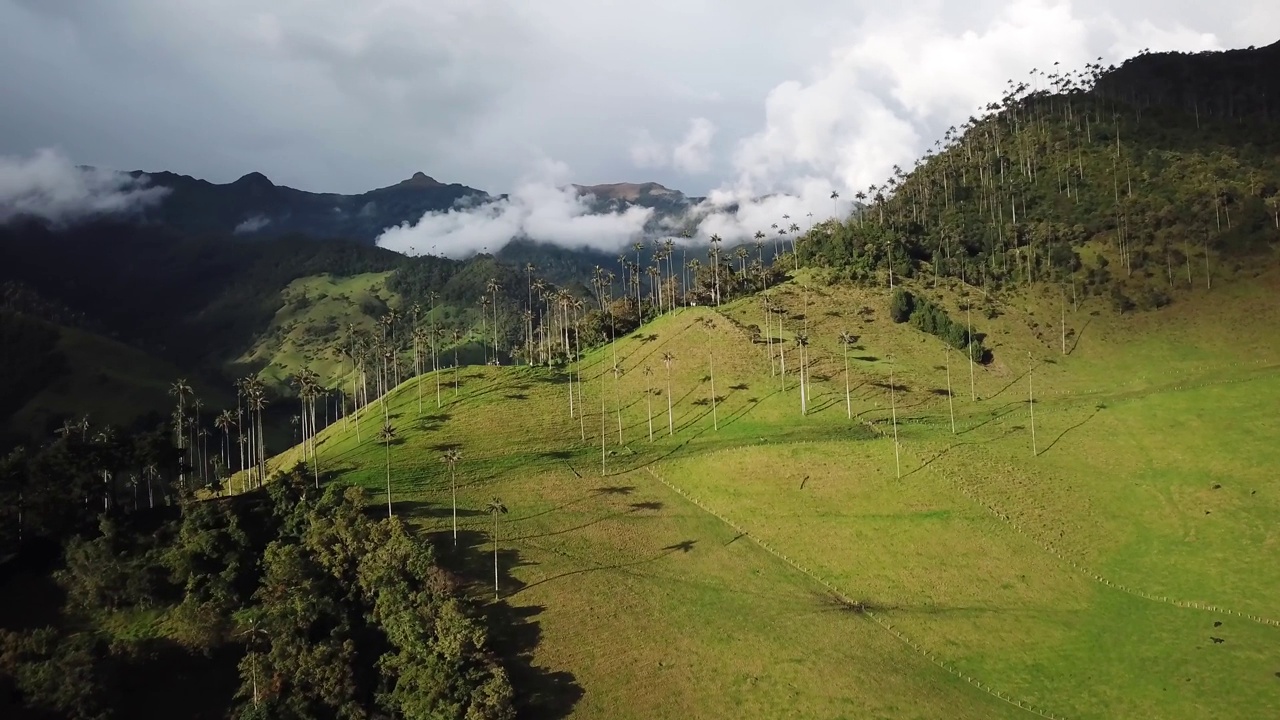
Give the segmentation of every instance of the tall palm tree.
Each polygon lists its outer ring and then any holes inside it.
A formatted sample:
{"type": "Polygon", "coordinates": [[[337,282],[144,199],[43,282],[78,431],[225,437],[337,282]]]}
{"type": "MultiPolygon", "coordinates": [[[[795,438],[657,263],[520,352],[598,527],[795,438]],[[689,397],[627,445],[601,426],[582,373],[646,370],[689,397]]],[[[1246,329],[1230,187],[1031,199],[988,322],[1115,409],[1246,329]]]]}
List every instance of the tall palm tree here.
{"type": "Polygon", "coordinates": [[[856,341],[856,337],[846,331],[840,333],[839,340],[843,348],[846,392],[846,406],[848,419],[852,419],[851,406],[851,398],[849,376],[848,351],[850,346],[856,341]]]}
{"type": "Polygon", "coordinates": [[[493,311],[494,331],[493,347],[495,364],[499,361],[498,350],[498,336],[499,332],[498,321],[498,292],[503,288],[496,278],[490,278],[486,284],[486,292],[492,296],[493,311]]]}
{"type": "Polygon", "coordinates": [[[645,391],[647,414],[649,441],[653,442],[652,410],[651,406],[652,390],[652,384],[651,380],[652,372],[652,368],[648,365],[643,366],[643,374],[646,380],[646,386],[645,391]]]}
{"type": "Polygon", "coordinates": [[[895,454],[895,462],[897,477],[901,479],[900,452],[896,419],[896,386],[894,376],[894,370],[893,357],[891,354],[888,359],[890,367],[890,385],[891,405],[893,428],[893,439],[895,454]]]}
{"type": "MultiPolygon", "coordinates": [[[[177,399],[177,406],[175,416],[175,437],[177,441],[177,448],[181,454],[185,447],[185,434],[182,428],[185,421],[185,404],[186,398],[192,395],[193,391],[187,380],[179,378],[170,385],[169,394],[177,399]]],[[[185,467],[180,463],[179,476],[180,485],[185,486],[185,467]]],[[[82,430],[82,437],[87,430],[87,417],[82,430]]]]}
{"type": "Polygon", "coordinates": [[[947,392],[952,433],[956,434],[953,397],[951,379],[950,366],[951,346],[944,342],[945,364],[947,383],[947,392]]]}
{"type": "Polygon", "coordinates": [[[633,244],[633,249],[636,254],[636,260],[632,274],[633,280],[636,290],[636,300],[638,313],[641,304],[639,274],[641,269],[640,258],[640,254],[644,247],[643,243],[637,242],[633,244]]]}
{"type": "Polygon", "coordinates": [[[460,449],[456,448],[446,449],[440,460],[447,465],[449,469],[451,477],[452,517],[453,539],[454,546],[457,547],[457,516],[456,493],[456,465],[462,458],[460,449]]]}
{"type": "Polygon", "coordinates": [[[800,355],[799,380],[799,385],[802,415],[807,415],[806,368],[807,363],[806,358],[806,351],[809,341],[808,336],[802,333],[799,333],[795,335],[794,341],[800,355]]]}
{"type": "Polygon", "coordinates": [[[390,457],[389,450],[391,442],[396,438],[396,432],[391,422],[385,422],[378,434],[378,439],[384,443],[385,449],[386,473],[386,487],[388,518],[392,517],[391,489],[390,480],[390,457]]]}
{"type": "Polygon", "coordinates": [[[719,280],[720,258],[720,245],[722,238],[717,234],[713,234],[710,238],[711,250],[710,254],[714,269],[715,295],[715,302],[716,306],[720,306],[720,284],[719,280]]]}
{"type": "Polygon", "coordinates": [[[669,352],[664,352],[662,356],[662,361],[665,367],[666,373],[666,393],[668,401],[668,414],[669,436],[673,436],[673,416],[672,403],[671,380],[671,369],[675,359],[674,355],[669,352]]]}
{"type": "Polygon", "coordinates": [[[222,456],[225,467],[230,467],[230,458],[229,454],[230,444],[230,433],[232,428],[236,426],[236,422],[230,410],[224,410],[215,418],[214,425],[222,434],[222,441],[223,449],[222,456]]]}
{"type": "Polygon", "coordinates": [[[495,600],[499,599],[498,535],[498,522],[499,516],[508,513],[508,509],[499,498],[494,497],[485,509],[493,516],[494,522],[493,542],[494,560],[495,600]]]}
{"type": "Polygon", "coordinates": [[[839,197],[839,193],[837,191],[833,190],[829,198],[833,201],[833,219],[838,215],[837,202],[839,197]]]}

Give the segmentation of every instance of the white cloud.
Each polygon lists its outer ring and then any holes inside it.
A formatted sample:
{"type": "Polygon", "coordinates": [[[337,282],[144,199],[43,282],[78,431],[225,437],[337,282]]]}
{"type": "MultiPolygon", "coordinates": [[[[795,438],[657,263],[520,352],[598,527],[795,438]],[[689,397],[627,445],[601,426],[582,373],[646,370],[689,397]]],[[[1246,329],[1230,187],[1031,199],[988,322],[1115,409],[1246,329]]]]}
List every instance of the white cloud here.
{"type": "MultiPolygon", "coordinates": [[[[235,234],[245,234],[257,232],[270,224],[271,220],[264,216],[260,215],[256,215],[246,219],[237,225],[232,232],[235,234]]],[[[340,208],[334,208],[335,211],[341,212],[340,208]]]]}
{"type": "Polygon", "coordinates": [[[648,130],[640,130],[634,134],[634,139],[630,147],[629,151],[632,162],[635,166],[642,169],[661,168],[668,164],[668,151],[661,143],[656,140],[648,130]]]}
{"type": "Polygon", "coordinates": [[[710,169],[712,160],[711,142],[717,130],[716,125],[706,118],[698,117],[691,121],[689,130],[680,144],[676,146],[672,152],[672,163],[676,169],[686,174],[698,174],[705,173],[710,169]]]}
{"type": "MultiPolygon", "coordinates": [[[[907,167],[950,125],[958,125],[1034,67],[1077,67],[1100,56],[1117,63],[1138,50],[1188,50],[1270,44],[1280,24],[1280,5],[1262,0],[900,0],[890,5],[859,0],[834,9],[829,0],[791,0],[784,12],[767,0],[650,0],[641,14],[617,3],[559,0],[514,5],[500,0],[382,0],[370,5],[324,0],[268,4],[241,0],[197,4],[154,0],[122,0],[109,4],[0,0],[0,149],[22,155],[49,144],[64,147],[79,161],[117,167],[165,168],[225,182],[256,169],[290,186],[319,191],[362,192],[426,167],[433,176],[497,193],[517,185],[529,147],[544,148],[582,172],[579,183],[654,180],[682,190],[745,202],[765,193],[788,193],[806,211],[827,213],[829,188],[838,189],[843,203],[872,182],[881,183],[895,164],[907,167]]],[[[738,223],[754,226],[756,210],[743,206],[738,223]]]]}
{"type": "Polygon", "coordinates": [[[673,146],[669,146],[659,141],[646,129],[635,132],[629,151],[632,162],[637,168],[646,169],[671,167],[685,175],[697,175],[706,173],[711,169],[713,158],[711,144],[718,127],[710,120],[701,116],[690,119],[688,130],[682,140],[673,146]]]}
{"type": "Polygon", "coordinates": [[[128,174],[105,169],[76,167],[60,151],[42,148],[29,158],[0,156],[0,222],[6,222],[18,216],[33,216],[57,223],[67,223],[102,215],[130,213],[157,202],[169,191],[166,187],[148,187],[149,179],[145,176],[136,178],[128,174]]]}
{"type": "Polygon", "coordinates": [[[764,127],[740,140],[733,156],[734,177],[710,194],[698,236],[749,237],[760,227],[767,228],[784,213],[832,215],[831,190],[839,191],[841,212],[847,213],[856,193],[887,179],[896,165],[908,169],[949,125],[957,125],[1003,94],[1008,79],[1025,79],[1032,68],[1078,69],[1100,55],[1123,59],[1141,49],[1194,51],[1221,47],[1215,34],[1194,32],[1174,22],[1159,26],[1147,20],[1122,21],[1106,10],[1087,18],[1070,1],[1016,0],[989,17],[957,22],[934,3],[901,7],[866,20],[849,41],[831,52],[826,62],[811,69],[805,81],[788,80],[772,88],[764,102],[764,127]],[[711,208],[739,202],[732,215],[711,208]]]}
{"type": "Polygon", "coordinates": [[[591,214],[588,199],[566,184],[567,168],[561,163],[544,161],[538,171],[524,181],[507,197],[473,207],[425,214],[417,223],[388,228],[376,241],[379,246],[410,254],[431,254],[462,259],[480,252],[497,252],[512,239],[521,237],[574,248],[583,247],[613,251],[640,237],[653,211],[647,208],[633,207],[619,213],[591,214]]]}

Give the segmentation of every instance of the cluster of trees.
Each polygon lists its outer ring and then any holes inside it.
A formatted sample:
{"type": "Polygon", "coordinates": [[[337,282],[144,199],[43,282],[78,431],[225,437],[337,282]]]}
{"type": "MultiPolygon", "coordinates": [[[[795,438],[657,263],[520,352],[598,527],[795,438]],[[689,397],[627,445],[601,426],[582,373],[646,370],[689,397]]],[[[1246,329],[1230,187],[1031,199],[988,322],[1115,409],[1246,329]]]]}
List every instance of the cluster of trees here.
{"type": "MultiPolygon", "coordinates": [[[[444,718],[502,720],[513,717],[513,688],[489,644],[487,629],[452,577],[435,564],[433,550],[396,519],[371,520],[361,489],[332,486],[317,492],[300,466],[261,495],[183,505],[181,517],[156,525],[104,513],[97,530],[70,537],[57,581],[66,592],[66,606],[57,626],[0,632],[0,686],[9,685],[29,708],[78,719],[127,716],[131,701],[121,690],[120,679],[158,653],[178,653],[216,675],[219,657],[236,664],[239,687],[220,687],[225,696],[181,698],[191,705],[166,709],[175,716],[191,713],[195,703],[224,707],[239,718],[444,718]],[[153,618],[145,632],[118,633],[121,618],[153,618]]],[[[165,666],[147,667],[149,685],[165,684],[165,666]]]]}
{"type": "Polygon", "coordinates": [[[0,457],[0,557],[15,551],[23,542],[41,538],[61,539],[93,526],[101,514],[117,517],[138,514],[154,508],[177,504],[194,490],[193,484],[182,482],[182,456],[165,428],[127,434],[106,426],[93,426],[85,416],[79,422],[67,424],[54,440],[35,447],[18,446],[0,457]]]}
{"type": "Polygon", "coordinates": [[[985,364],[991,360],[991,352],[983,346],[982,335],[973,332],[970,314],[965,324],[952,320],[941,306],[925,298],[916,296],[903,288],[896,288],[890,296],[890,316],[893,321],[899,323],[908,322],[921,331],[938,337],[955,349],[966,351],[973,361],[985,364]]]}
{"type": "MultiPolygon", "coordinates": [[[[1186,287],[1197,282],[1210,286],[1215,264],[1224,255],[1246,253],[1277,238],[1280,225],[1280,135],[1266,115],[1275,102],[1218,72],[1216,56],[1142,56],[1117,69],[1089,63],[1084,71],[1034,70],[1026,82],[1010,81],[1007,95],[945,134],[910,172],[895,166],[892,177],[855,194],[860,209],[844,221],[821,223],[805,236],[798,249],[803,262],[838,267],[848,279],[869,280],[884,270],[901,276],[952,277],[989,289],[1036,282],[1062,283],[1075,298],[1081,290],[1103,295],[1122,285],[1126,293],[1153,297],[1143,286],[1186,287]],[[1174,63],[1181,74],[1176,93],[1160,82],[1144,92],[1142,78],[1157,78],[1164,63],[1174,63]],[[1087,268],[1076,250],[1090,241],[1103,251],[1090,254],[1096,266],[1087,268]]],[[[1242,51],[1230,64],[1272,68],[1271,59],[1242,51]]]]}

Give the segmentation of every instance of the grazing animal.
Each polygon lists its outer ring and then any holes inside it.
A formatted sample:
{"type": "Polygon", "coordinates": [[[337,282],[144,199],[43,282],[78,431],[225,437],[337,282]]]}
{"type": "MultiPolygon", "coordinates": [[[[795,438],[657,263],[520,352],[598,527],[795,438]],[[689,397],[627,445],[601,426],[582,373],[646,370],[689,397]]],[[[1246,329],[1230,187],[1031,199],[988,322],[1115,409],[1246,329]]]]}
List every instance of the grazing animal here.
{"type": "Polygon", "coordinates": [[[1215,644],[1221,644],[1225,642],[1223,638],[1215,637],[1211,636],[1210,638],[1213,642],[1215,644]]]}

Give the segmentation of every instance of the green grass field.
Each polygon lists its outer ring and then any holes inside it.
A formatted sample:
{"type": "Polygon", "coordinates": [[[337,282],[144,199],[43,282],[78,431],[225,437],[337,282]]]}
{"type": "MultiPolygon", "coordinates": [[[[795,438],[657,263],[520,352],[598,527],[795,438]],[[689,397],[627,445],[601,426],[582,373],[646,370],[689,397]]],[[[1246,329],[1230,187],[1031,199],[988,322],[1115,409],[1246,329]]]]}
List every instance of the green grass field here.
{"type": "MultiPolygon", "coordinates": [[[[398,434],[389,451],[393,508],[436,537],[444,560],[475,578],[477,596],[492,597],[494,524],[483,508],[496,496],[510,509],[498,523],[500,615],[515,620],[506,648],[529,655],[537,671],[514,679],[539,714],[586,718],[719,717],[920,718],[1063,717],[1239,718],[1280,716],[1280,571],[1273,561],[1280,539],[1280,419],[1280,310],[1264,302],[1280,285],[1275,273],[1186,294],[1169,308],[1137,316],[1117,317],[1097,299],[1066,311],[1068,355],[1062,349],[1058,293],[1007,299],[996,318],[972,315],[996,359],[972,370],[963,355],[887,315],[886,292],[788,284],[773,293],[789,313],[785,325],[787,376],[773,374],[767,352],[742,327],[764,324],[759,300],[678,311],[587,357],[569,416],[570,386],[562,372],[529,368],[466,368],[456,393],[446,372],[438,408],[435,376],[410,380],[391,394],[385,410],[398,434]],[[811,340],[809,413],[802,416],[793,335],[806,330],[811,340]],[[439,456],[459,446],[457,546],[453,539],[449,473],[439,456]],[[859,336],[849,353],[851,420],[847,415],[841,331],[859,336]],[[673,354],[669,432],[664,352],[673,354]],[[1029,392],[1035,395],[1033,448],[1029,392]]],[[[319,444],[321,469],[370,489],[373,512],[385,512],[386,447],[373,439],[385,411],[375,402],[362,414],[359,442],[351,422],[327,429],[319,444]]],[[[962,321],[954,289],[917,287],[962,321]]],[[[276,458],[281,467],[297,460],[296,448],[276,458]]]]}

